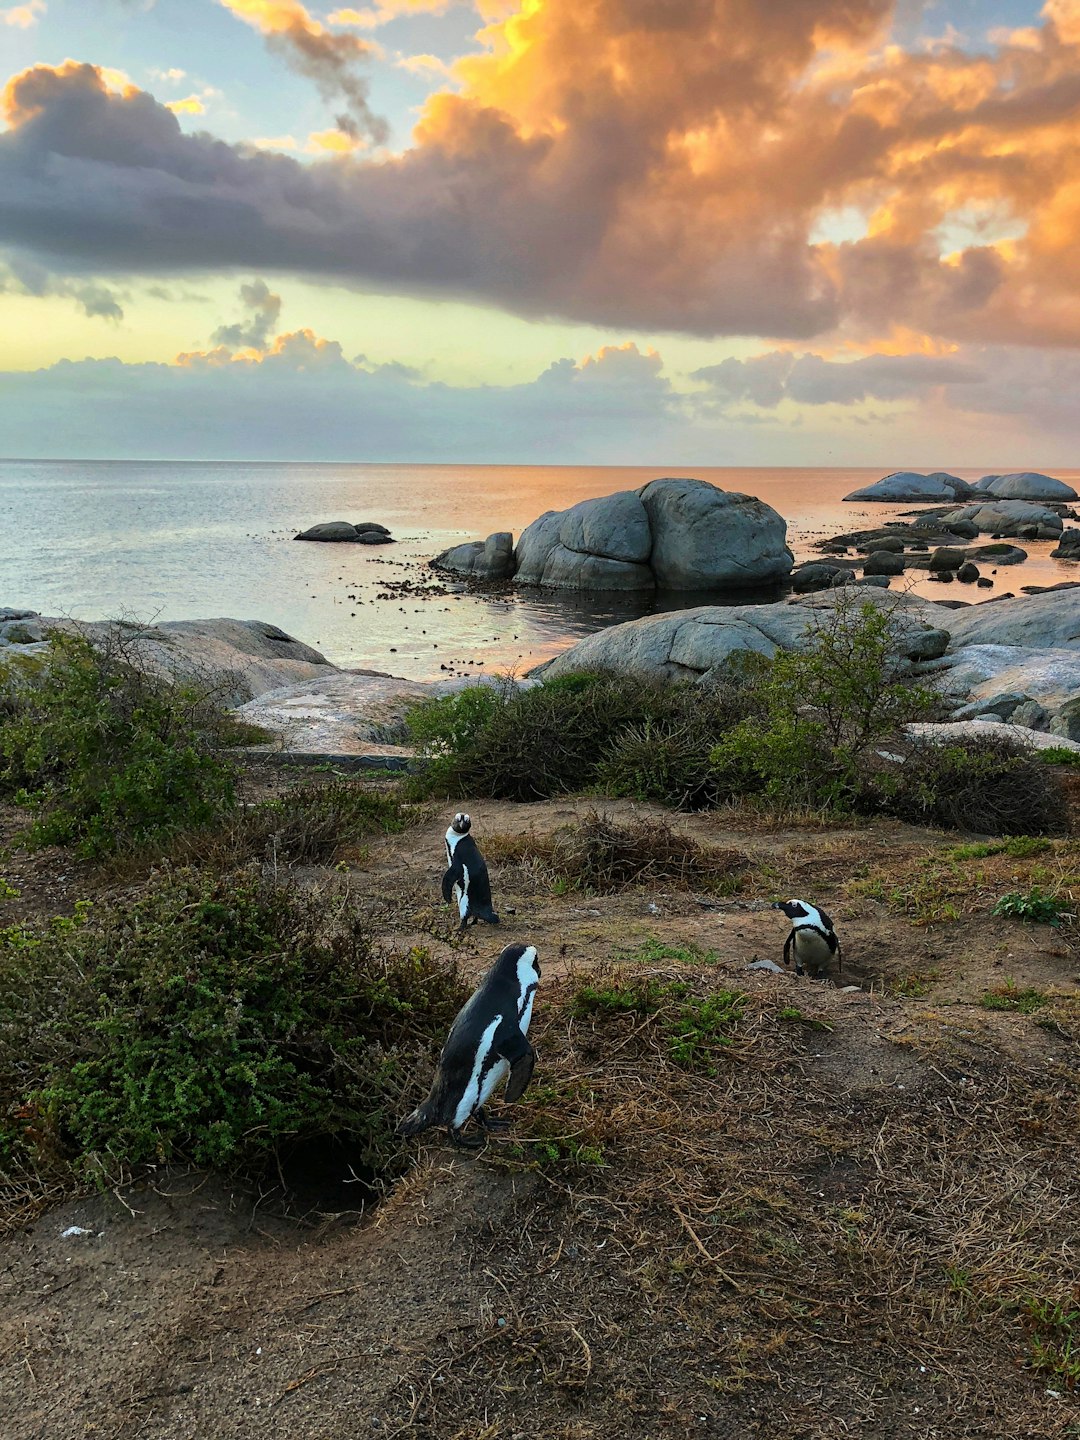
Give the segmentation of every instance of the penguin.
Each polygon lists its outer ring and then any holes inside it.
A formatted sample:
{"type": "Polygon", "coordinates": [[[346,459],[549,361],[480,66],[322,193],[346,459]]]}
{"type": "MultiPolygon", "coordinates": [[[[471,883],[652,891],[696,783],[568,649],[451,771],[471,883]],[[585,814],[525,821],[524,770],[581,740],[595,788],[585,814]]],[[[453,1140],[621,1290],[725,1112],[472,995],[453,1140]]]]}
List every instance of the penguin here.
{"type": "Polygon", "coordinates": [[[825,912],[812,906],[807,902],[793,899],[775,904],[773,908],[781,910],[791,920],[791,930],[784,944],[783,956],[785,965],[789,965],[793,949],[797,975],[804,975],[804,969],[809,969],[812,978],[827,978],[829,966],[833,955],[837,957],[838,967],[842,972],[842,951],[831,920],[825,912]]]}
{"type": "Polygon", "coordinates": [[[470,920],[475,924],[479,919],[491,924],[500,924],[499,917],[492,908],[490,884],[487,867],[471,834],[471,817],[460,811],[454,817],[445,835],[445,842],[448,868],[442,879],[442,895],[446,903],[457,902],[460,919],[459,933],[464,931],[470,920]]]}
{"type": "Polygon", "coordinates": [[[461,1132],[472,1115],[485,1131],[508,1129],[509,1121],[490,1119],[483,1107],[496,1088],[509,1076],[504,1098],[508,1103],[520,1099],[532,1075],[536,1054],[526,1038],[541,971],[535,946],[513,944],[505,947],[473,995],[456,1017],[443,1048],[433,1084],[426,1100],[398,1124],[396,1134],[407,1138],[436,1125],[446,1125],[451,1141],[463,1148],[480,1148],[484,1139],[466,1140],[461,1132]]]}

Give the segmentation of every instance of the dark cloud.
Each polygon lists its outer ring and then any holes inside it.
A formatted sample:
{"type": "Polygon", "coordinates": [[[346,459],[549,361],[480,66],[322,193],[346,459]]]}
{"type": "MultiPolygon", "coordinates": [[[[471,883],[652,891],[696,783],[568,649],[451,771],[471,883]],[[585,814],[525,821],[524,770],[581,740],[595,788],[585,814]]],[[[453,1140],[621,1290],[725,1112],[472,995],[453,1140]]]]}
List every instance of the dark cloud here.
{"type": "Polygon", "coordinates": [[[944,386],[976,386],[988,378],[978,366],[953,358],[919,354],[897,355],[875,354],[851,361],[831,361],[814,354],[798,355],[775,351],[743,361],[733,358],[694,371],[692,378],[707,383],[718,396],[734,400],[747,400],[760,407],[773,408],[784,400],[811,406],[827,404],[854,405],[867,400],[898,401],[926,396],[931,390],[944,386]]]}
{"type": "Polygon", "coordinates": [[[257,280],[240,286],[240,301],[248,313],[244,320],[217,328],[213,337],[215,344],[232,348],[249,347],[263,351],[275,333],[282,303],[280,295],[271,292],[263,280],[257,280]]]}
{"type": "MultiPolygon", "coordinates": [[[[489,51],[459,64],[460,93],[430,97],[409,150],[377,161],[340,159],[312,164],[182,132],[175,116],[143,92],[114,93],[92,66],[35,67],[12,80],[5,99],[11,128],[0,136],[0,239],[46,256],[51,267],[97,275],[263,268],[331,277],[385,290],[480,299],[528,315],[701,335],[750,334],[794,340],[849,335],[866,342],[900,329],[973,342],[1080,342],[1076,116],[1080,108],[1080,48],[1059,25],[987,56],[944,45],[918,54],[873,44],[893,14],[893,0],[544,0],[488,28],[489,51]],[[1003,245],[949,240],[950,226],[975,227],[1027,224],[1027,233],[1003,245]],[[838,213],[867,218],[861,239],[821,239],[838,213]]],[[[349,91],[364,42],[329,32],[295,0],[223,0],[334,96],[348,100],[344,123],[368,124],[349,91]]]]}
{"type": "Polygon", "coordinates": [[[118,323],[123,317],[123,308],[112,292],[103,285],[89,280],[80,280],[54,274],[29,256],[16,254],[9,257],[6,265],[0,265],[0,293],[5,289],[35,297],[62,296],[72,299],[88,317],[106,319],[118,323]]]}

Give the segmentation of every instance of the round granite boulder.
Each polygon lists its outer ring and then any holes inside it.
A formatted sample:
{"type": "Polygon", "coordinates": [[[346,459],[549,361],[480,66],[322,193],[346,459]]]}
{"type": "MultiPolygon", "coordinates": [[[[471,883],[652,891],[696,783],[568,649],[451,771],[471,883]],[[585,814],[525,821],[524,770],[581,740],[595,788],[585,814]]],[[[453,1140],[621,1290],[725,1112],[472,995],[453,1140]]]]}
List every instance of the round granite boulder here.
{"type": "Polygon", "coordinates": [[[925,503],[944,502],[967,499],[973,494],[973,488],[966,482],[946,472],[933,472],[929,474],[901,471],[889,475],[871,485],[859,489],[845,496],[846,503],[860,501],[925,503]]]}
{"type": "Polygon", "coordinates": [[[1073,487],[1059,480],[1039,472],[1015,472],[1006,474],[984,476],[975,485],[975,490],[1002,499],[1067,502],[1080,498],[1073,487]]]}

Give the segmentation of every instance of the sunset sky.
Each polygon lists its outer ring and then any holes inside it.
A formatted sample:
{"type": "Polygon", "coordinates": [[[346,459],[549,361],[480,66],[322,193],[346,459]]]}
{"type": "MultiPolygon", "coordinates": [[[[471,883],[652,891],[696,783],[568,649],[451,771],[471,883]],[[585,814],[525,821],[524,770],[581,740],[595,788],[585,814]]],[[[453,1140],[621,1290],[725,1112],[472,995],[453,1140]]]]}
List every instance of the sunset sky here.
{"type": "Polygon", "coordinates": [[[340,6],[277,0],[0,0],[0,456],[932,466],[1022,468],[1080,467],[1080,0],[414,0],[340,6]]]}

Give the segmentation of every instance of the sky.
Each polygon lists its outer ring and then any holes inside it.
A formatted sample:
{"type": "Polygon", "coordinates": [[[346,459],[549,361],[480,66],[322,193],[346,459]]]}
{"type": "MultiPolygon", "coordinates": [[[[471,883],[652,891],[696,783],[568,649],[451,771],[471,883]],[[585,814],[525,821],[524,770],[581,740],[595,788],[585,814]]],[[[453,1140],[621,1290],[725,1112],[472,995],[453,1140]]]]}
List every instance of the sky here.
{"type": "Polygon", "coordinates": [[[349,6],[274,0],[0,0],[0,454],[11,457],[910,466],[1051,469],[1080,461],[1080,0],[373,0],[349,6]]]}

